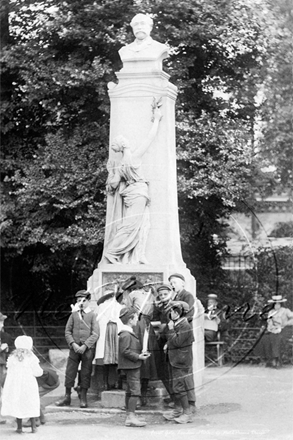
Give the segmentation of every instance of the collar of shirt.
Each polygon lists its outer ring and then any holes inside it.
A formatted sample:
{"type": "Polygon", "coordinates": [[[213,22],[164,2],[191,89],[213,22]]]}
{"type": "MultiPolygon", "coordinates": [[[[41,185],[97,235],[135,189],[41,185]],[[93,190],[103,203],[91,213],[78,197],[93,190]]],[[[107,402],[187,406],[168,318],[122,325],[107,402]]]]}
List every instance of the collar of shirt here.
{"type": "Polygon", "coordinates": [[[87,313],[91,312],[91,311],[90,307],[87,307],[84,309],[79,310],[79,315],[81,320],[83,315],[83,314],[87,314],[87,313]]]}

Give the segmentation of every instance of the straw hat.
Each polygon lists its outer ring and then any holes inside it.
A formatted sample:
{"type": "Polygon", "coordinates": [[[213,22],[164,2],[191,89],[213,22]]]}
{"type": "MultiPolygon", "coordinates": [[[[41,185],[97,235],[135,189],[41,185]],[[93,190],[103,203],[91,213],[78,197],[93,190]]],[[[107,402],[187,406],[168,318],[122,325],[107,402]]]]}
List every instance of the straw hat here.
{"type": "Polygon", "coordinates": [[[273,298],[269,300],[268,299],[268,303],[282,303],[287,301],[287,299],[283,298],[282,299],[282,295],[275,295],[271,297],[273,298]]]}

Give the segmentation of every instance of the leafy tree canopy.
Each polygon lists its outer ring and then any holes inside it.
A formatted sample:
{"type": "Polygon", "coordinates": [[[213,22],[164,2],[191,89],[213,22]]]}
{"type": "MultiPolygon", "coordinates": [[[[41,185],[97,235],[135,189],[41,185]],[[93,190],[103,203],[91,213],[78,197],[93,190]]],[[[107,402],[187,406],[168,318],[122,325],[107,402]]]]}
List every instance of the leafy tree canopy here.
{"type": "MultiPolygon", "coordinates": [[[[200,278],[204,261],[220,271],[220,259],[225,244],[212,241],[213,235],[221,232],[222,225],[219,221],[241,205],[243,199],[252,199],[255,182],[264,182],[255,148],[255,129],[258,118],[273,114],[268,101],[262,110],[258,96],[265,78],[267,88],[278,80],[272,75],[279,58],[272,60],[269,48],[270,32],[266,29],[277,29],[274,41],[278,46],[278,28],[282,19],[276,21],[277,10],[269,1],[221,0],[155,0],[105,0],[101,1],[85,0],[62,2],[55,0],[36,1],[22,0],[4,0],[1,7],[2,36],[1,59],[2,186],[3,204],[1,223],[5,261],[17,260],[21,254],[28,260],[28,270],[48,275],[49,255],[67,274],[71,271],[62,264],[62,255],[71,255],[68,261],[74,262],[77,255],[89,262],[83,265],[74,283],[84,283],[91,273],[96,249],[102,244],[105,213],[105,164],[108,152],[109,106],[107,82],[115,80],[115,74],[122,66],[117,52],[121,46],[133,40],[129,22],[136,12],[150,13],[156,21],[152,37],[169,45],[171,54],[164,67],[179,90],[176,110],[178,166],[178,184],[182,241],[184,254],[196,278],[200,278]]],[[[285,99],[282,85],[279,106],[285,99]]],[[[264,138],[270,140],[274,133],[267,131],[264,138]]],[[[280,172],[287,167],[279,160],[280,172]]],[[[289,182],[285,175],[283,182],[289,182]]]]}

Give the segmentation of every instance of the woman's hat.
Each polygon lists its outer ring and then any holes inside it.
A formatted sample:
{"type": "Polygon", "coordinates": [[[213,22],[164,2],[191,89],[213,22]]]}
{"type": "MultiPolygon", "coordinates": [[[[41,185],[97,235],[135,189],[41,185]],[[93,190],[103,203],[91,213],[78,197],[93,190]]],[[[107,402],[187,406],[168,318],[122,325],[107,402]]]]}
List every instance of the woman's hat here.
{"type": "Polygon", "coordinates": [[[8,317],[0,312],[0,321],[3,321],[8,317]]]}
{"type": "Polygon", "coordinates": [[[218,298],[219,297],[215,294],[208,294],[207,297],[209,299],[217,300],[218,298]]]}
{"type": "Polygon", "coordinates": [[[21,335],[23,336],[18,336],[15,340],[14,344],[17,349],[23,349],[32,350],[33,345],[33,341],[31,337],[29,336],[21,335]]]}
{"type": "Polygon", "coordinates": [[[283,298],[282,295],[276,295],[272,296],[272,299],[268,300],[268,303],[282,303],[287,301],[287,299],[283,298]]]}

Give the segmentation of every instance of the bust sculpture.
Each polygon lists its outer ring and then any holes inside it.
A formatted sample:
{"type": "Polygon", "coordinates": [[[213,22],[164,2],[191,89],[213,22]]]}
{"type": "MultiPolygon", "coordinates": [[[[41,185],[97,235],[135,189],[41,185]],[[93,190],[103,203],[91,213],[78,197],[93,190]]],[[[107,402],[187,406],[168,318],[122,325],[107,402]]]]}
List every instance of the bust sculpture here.
{"type": "Polygon", "coordinates": [[[168,56],[168,49],[166,45],[153,40],[150,34],[153,27],[153,22],[152,18],[146,15],[142,14],[137,14],[132,20],[130,24],[133,30],[135,40],[131,43],[123,47],[119,50],[119,54],[125,68],[127,62],[140,61],[138,60],[145,61],[161,61],[168,56]]]}

